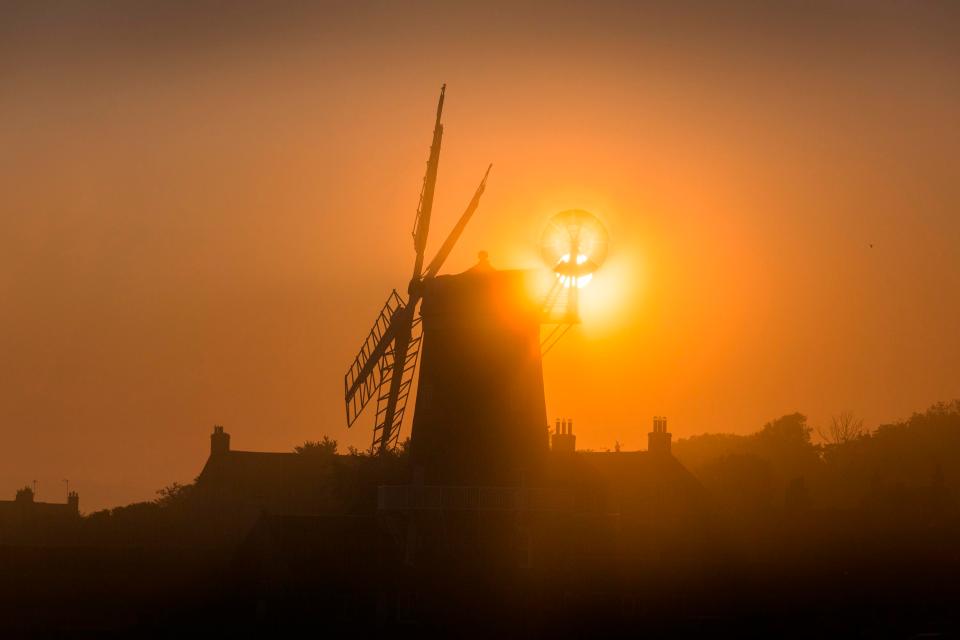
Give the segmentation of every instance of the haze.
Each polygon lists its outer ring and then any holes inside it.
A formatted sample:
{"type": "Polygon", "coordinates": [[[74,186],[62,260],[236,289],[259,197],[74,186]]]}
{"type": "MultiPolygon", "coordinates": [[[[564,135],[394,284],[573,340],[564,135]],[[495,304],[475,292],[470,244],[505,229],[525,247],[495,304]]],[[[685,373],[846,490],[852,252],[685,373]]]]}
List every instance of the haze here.
{"type": "Polygon", "coordinates": [[[565,209],[584,208],[603,218],[611,234],[610,258],[585,292],[585,320],[548,355],[544,363],[549,417],[573,417],[580,447],[642,449],[652,415],[667,415],[675,438],[706,432],[752,432],[776,416],[800,410],[816,425],[848,408],[874,426],[960,395],[960,215],[960,109],[960,42],[956,12],[945,3],[809,3],[776,12],[763,3],[679,9],[613,4],[583,8],[534,4],[303,6],[262,3],[7,4],[0,11],[0,298],[0,495],[38,479],[41,500],[62,501],[67,478],[86,511],[149,498],[169,481],[191,481],[205,461],[212,424],[224,424],[239,449],[284,450],[325,434],[363,449],[370,445],[370,425],[344,428],[341,378],[390,288],[405,289],[413,255],[410,237],[440,83],[448,83],[446,126],[431,244],[435,248],[468,201],[488,162],[495,164],[481,207],[446,266],[448,273],[469,268],[482,248],[497,268],[538,266],[537,239],[548,216],[565,209]]]}

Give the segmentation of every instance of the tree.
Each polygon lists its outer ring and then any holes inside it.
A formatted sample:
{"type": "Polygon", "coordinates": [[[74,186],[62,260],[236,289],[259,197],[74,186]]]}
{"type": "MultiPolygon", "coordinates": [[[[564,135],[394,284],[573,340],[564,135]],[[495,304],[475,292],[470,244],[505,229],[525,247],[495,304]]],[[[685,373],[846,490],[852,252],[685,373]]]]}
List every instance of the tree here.
{"type": "Polygon", "coordinates": [[[338,444],[336,440],[330,438],[324,434],[322,441],[306,441],[303,445],[295,447],[294,450],[297,454],[308,456],[320,456],[331,457],[337,453],[338,444]]]}
{"type": "Polygon", "coordinates": [[[760,443],[779,449],[790,448],[807,448],[810,444],[810,435],[813,429],[807,425],[806,416],[800,413],[786,415],[767,423],[761,431],[755,436],[760,443]]]}
{"type": "Polygon", "coordinates": [[[159,497],[153,502],[162,507],[167,507],[181,503],[190,495],[193,490],[195,485],[191,483],[185,485],[178,482],[174,482],[171,484],[156,491],[159,497]]]}
{"type": "Polygon", "coordinates": [[[864,436],[866,432],[863,426],[863,420],[857,418],[851,411],[843,411],[837,416],[832,416],[830,425],[825,429],[817,428],[818,435],[828,444],[835,445],[839,445],[856,440],[864,436]]]}

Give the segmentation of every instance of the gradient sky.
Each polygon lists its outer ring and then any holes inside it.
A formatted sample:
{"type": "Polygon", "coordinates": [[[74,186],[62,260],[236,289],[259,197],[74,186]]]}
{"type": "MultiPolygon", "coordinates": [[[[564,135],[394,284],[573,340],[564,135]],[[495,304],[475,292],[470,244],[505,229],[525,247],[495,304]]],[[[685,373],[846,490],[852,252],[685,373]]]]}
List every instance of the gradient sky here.
{"type": "Polygon", "coordinates": [[[446,126],[432,236],[434,249],[468,201],[488,161],[495,165],[479,211],[447,264],[447,272],[468,269],[481,248],[498,268],[538,266],[537,240],[550,214],[581,207],[600,215],[612,233],[609,261],[584,294],[585,319],[544,362],[549,415],[574,417],[580,447],[642,449],[653,414],[667,415],[675,437],[715,431],[750,432],[777,415],[800,410],[816,425],[847,408],[874,426],[960,395],[960,15],[947,3],[756,3],[695,5],[454,3],[338,4],[199,2],[6,2],[0,13],[0,499],[38,479],[41,500],[63,500],[67,478],[86,511],[147,498],[167,482],[193,480],[206,458],[212,424],[224,424],[237,449],[284,450],[324,434],[365,449],[371,426],[344,427],[341,378],[390,288],[404,289],[413,258],[410,236],[440,83],[448,83],[446,126]]]}

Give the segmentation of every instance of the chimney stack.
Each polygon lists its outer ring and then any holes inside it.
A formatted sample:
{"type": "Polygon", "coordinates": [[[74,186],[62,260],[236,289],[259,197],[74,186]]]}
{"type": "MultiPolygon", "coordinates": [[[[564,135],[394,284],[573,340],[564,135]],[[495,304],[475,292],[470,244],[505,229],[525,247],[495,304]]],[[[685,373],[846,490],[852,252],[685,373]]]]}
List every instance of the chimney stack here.
{"type": "Polygon", "coordinates": [[[573,420],[568,418],[564,419],[556,418],[556,433],[551,435],[551,451],[558,452],[573,453],[575,449],[576,436],[572,434],[573,420]]]}
{"type": "Polygon", "coordinates": [[[653,420],[653,431],[648,434],[648,452],[657,455],[671,455],[671,445],[672,435],[667,430],[667,417],[655,416],[653,420]]]}
{"type": "Polygon", "coordinates": [[[224,431],[224,426],[216,425],[213,432],[210,437],[211,443],[210,456],[213,457],[223,455],[229,452],[230,448],[230,435],[224,431]]]}
{"type": "Polygon", "coordinates": [[[67,499],[67,503],[73,513],[79,513],[79,497],[77,491],[72,491],[68,493],[67,499]]]}

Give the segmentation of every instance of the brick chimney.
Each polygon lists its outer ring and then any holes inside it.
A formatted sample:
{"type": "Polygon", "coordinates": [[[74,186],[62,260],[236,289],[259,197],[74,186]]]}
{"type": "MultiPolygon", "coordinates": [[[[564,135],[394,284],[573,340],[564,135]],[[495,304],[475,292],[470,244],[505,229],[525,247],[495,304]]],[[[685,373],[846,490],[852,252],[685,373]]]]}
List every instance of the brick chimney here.
{"type": "Polygon", "coordinates": [[[565,419],[563,420],[557,419],[555,433],[551,434],[551,449],[556,452],[564,452],[571,453],[575,451],[576,436],[572,433],[573,423],[572,419],[565,419]]]}
{"type": "Polygon", "coordinates": [[[70,491],[67,497],[67,503],[70,509],[74,513],[79,513],[79,497],[77,491],[70,491]]]}
{"type": "Polygon", "coordinates": [[[215,457],[223,455],[230,451],[230,435],[224,431],[224,426],[216,425],[213,432],[210,437],[211,443],[210,456],[215,457]]]}
{"type": "Polygon", "coordinates": [[[666,417],[656,416],[653,420],[653,431],[648,433],[648,452],[657,455],[671,455],[671,445],[672,435],[667,430],[667,421],[666,417]]]}

